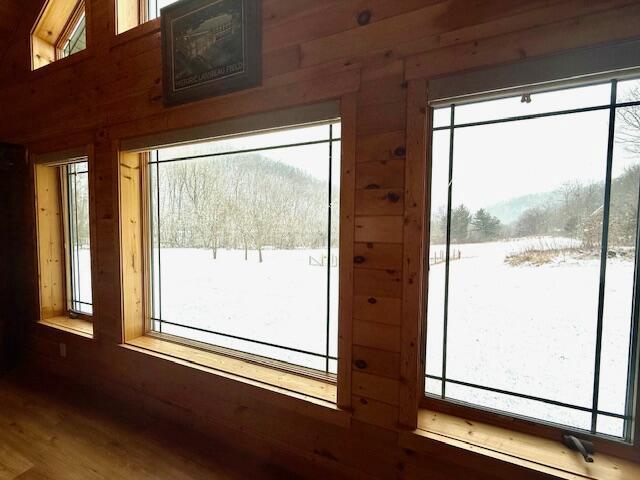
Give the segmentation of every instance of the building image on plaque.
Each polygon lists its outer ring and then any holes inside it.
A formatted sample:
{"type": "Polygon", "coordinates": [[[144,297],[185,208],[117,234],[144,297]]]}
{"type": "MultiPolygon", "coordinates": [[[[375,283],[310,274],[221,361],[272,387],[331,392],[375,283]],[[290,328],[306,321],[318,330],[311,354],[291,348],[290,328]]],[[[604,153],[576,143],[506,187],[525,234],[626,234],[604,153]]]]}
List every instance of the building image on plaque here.
{"type": "Polygon", "coordinates": [[[167,100],[171,103],[175,103],[245,88],[258,84],[260,80],[260,24],[255,0],[195,0],[191,2],[180,2],[162,10],[163,31],[168,41],[165,45],[165,75],[169,73],[167,88],[167,100]]]}

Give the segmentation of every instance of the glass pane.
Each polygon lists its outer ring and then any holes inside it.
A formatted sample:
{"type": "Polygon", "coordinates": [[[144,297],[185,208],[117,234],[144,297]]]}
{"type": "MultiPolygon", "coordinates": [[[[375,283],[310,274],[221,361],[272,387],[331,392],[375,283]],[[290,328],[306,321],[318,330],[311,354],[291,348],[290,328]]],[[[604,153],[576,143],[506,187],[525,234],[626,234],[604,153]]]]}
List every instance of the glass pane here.
{"type": "Polygon", "coordinates": [[[616,437],[624,437],[624,420],[618,418],[614,418],[603,415],[598,415],[597,420],[598,429],[598,433],[599,433],[616,437]]]}
{"type": "Polygon", "coordinates": [[[523,96],[514,96],[502,99],[486,101],[457,106],[455,114],[455,121],[456,125],[468,123],[480,122],[512,117],[589,107],[606,105],[610,104],[611,86],[610,82],[596,85],[548,92],[534,93],[529,96],[530,102],[524,101],[523,96]]]}
{"type": "Polygon", "coordinates": [[[148,21],[155,18],[160,17],[161,9],[176,2],[177,0],[148,0],[148,21]]]}
{"type": "Polygon", "coordinates": [[[444,289],[445,271],[446,225],[448,190],[448,175],[450,134],[448,130],[434,132],[432,143],[432,160],[431,201],[430,238],[429,253],[429,294],[427,310],[427,327],[426,374],[441,377],[442,373],[442,347],[444,304],[444,289]]]}
{"type": "Polygon", "coordinates": [[[630,335],[633,296],[638,197],[640,190],[640,126],[635,122],[640,112],[640,107],[618,108],[616,120],[616,139],[612,169],[612,177],[605,291],[599,405],[599,410],[620,414],[625,414],[630,335]]]}
{"type": "Polygon", "coordinates": [[[451,117],[451,110],[450,106],[445,108],[437,108],[433,110],[433,127],[435,128],[449,126],[451,122],[450,123],[451,117]]]}
{"type": "Polygon", "coordinates": [[[69,241],[70,289],[70,308],[74,311],[91,315],[92,311],[91,266],[89,216],[88,162],[73,163],[66,167],[67,177],[67,210],[68,214],[67,225],[69,241]]]}
{"type": "Polygon", "coordinates": [[[435,395],[440,395],[442,390],[442,381],[440,380],[430,378],[426,378],[425,383],[425,390],[428,394],[435,395]]]}
{"type": "Polygon", "coordinates": [[[627,80],[619,82],[617,88],[617,103],[636,102],[640,101],[640,79],[635,79],[631,80],[627,80]]]}
{"type": "Polygon", "coordinates": [[[64,45],[63,50],[63,58],[73,54],[85,49],[86,47],[86,28],[85,15],[83,12],[81,17],[68,39],[64,45]]]}
{"type": "MultiPolygon", "coordinates": [[[[447,378],[585,407],[591,407],[599,280],[599,260],[609,112],[604,110],[584,113],[457,129],[455,133],[450,263],[447,378]]],[[[558,407],[537,401],[523,401],[511,396],[491,394],[477,389],[456,387],[447,383],[447,396],[497,409],[584,428],[585,424],[581,411],[567,417],[558,407]],[[464,395],[453,396],[454,391],[465,391],[464,395]]],[[[429,302],[429,321],[440,316],[430,309],[440,301],[444,287],[430,281],[429,302]]],[[[434,150],[434,165],[448,165],[447,150],[434,150]]],[[[429,339],[427,359],[437,365],[437,360],[429,358],[429,348],[442,342],[442,334],[434,340],[429,339]]],[[[446,188],[447,178],[440,172],[440,197],[446,188]]],[[[492,102],[483,102],[487,117],[493,112],[492,102]]]]}
{"type": "MultiPolygon", "coordinates": [[[[154,271],[159,271],[157,290],[162,292],[154,314],[161,315],[163,332],[321,370],[327,368],[327,324],[329,320],[329,357],[337,357],[339,235],[340,141],[184,160],[150,165],[152,193],[151,206],[160,204],[160,213],[154,224],[159,229],[161,256],[153,255],[154,271]],[[331,230],[329,243],[329,193],[331,177],[331,230]],[[159,171],[159,190],[153,191],[156,180],[153,172],[157,167],[159,171]]],[[[172,147],[171,155],[181,158],[199,152],[221,151],[230,140],[185,147],[172,147]]],[[[286,139],[291,144],[308,137],[309,129],[287,130],[286,139]]],[[[255,144],[256,136],[234,138],[234,149],[243,150],[255,144]]],[[[281,132],[260,135],[262,145],[273,145],[284,138],[281,132]]],[[[330,127],[325,125],[321,134],[315,126],[316,138],[329,139],[330,127]]],[[[340,124],[333,125],[333,136],[339,136],[340,124]]],[[[335,372],[335,362],[329,361],[329,371],[335,372]]]]}

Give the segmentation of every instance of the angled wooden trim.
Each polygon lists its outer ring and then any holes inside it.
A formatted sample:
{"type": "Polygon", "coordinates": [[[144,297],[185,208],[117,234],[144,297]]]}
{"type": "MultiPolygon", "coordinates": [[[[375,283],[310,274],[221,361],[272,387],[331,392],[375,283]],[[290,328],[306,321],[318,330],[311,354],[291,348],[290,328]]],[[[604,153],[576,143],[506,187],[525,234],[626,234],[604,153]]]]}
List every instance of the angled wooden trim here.
{"type": "Polygon", "coordinates": [[[339,407],[347,409],[351,407],[352,395],[352,366],[354,270],[353,259],[355,229],[355,193],[357,98],[356,94],[345,94],[341,100],[341,147],[340,226],[339,314],[338,335],[338,381],[337,402],[339,407]]]}
{"type": "Polygon", "coordinates": [[[426,81],[422,80],[409,81],[407,92],[407,112],[404,221],[403,236],[402,322],[401,335],[401,376],[399,406],[399,424],[413,429],[417,427],[418,408],[422,394],[422,374],[424,370],[422,356],[422,334],[424,319],[424,254],[426,239],[425,220],[426,204],[426,180],[427,176],[426,159],[427,125],[426,105],[427,99],[426,81]]]}

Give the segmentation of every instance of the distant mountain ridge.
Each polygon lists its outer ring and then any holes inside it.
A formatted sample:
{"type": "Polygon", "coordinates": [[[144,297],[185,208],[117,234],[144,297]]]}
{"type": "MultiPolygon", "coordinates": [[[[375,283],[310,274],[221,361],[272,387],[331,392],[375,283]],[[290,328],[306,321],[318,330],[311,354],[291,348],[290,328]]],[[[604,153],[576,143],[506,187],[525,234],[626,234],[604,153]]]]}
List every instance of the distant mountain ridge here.
{"type": "Polygon", "coordinates": [[[517,197],[491,205],[485,208],[490,214],[498,218],[504,224],[509,224],[515,222],[523,212],[531,208],[543,206],[559,201],[562,198],[560,189],[548,192],[529,194],[517,197]]]}

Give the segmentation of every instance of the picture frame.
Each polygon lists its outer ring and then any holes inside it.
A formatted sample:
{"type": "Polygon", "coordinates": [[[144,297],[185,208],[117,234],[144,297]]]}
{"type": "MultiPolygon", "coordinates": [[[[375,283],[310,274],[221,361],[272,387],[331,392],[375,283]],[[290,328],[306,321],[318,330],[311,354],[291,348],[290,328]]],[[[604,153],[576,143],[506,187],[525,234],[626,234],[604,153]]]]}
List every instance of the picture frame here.
{"type": "Polygon", "coordinates": [[[181,0],[162,9],[161,17],[163,71],[163,96],[165,105],[171,106],[258,86],[262,83],[262,53],[261,0],[181,0]]]}

